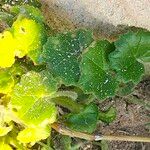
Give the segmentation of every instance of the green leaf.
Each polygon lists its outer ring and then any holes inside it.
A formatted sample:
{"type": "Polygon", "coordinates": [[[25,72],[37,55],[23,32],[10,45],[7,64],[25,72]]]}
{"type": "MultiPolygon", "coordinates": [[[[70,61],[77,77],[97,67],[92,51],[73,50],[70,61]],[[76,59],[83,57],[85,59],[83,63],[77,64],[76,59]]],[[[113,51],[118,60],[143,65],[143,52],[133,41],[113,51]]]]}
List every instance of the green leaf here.
{"type": "Polygon", "coordinates": [[[71,150],[71,145],[72,141],[71,137],[62,135],[61,137],[61,141],[60,141],[63,148],[63,149],[67,150],[71,150]]]}
{"type": "Polygon", "coordinates": [[[94,104],[89,104],[84,110],[77,114],[73,113],[68,116],[67,119],[67,123],[68,127],[76,131],[86,132],[91,133],[96,129],[96,127],[98,119],[98,107],[94,104]]]}
{"type": "Polygon", "coordinates": [[[109,150],[109,146],[107,141],[103,140],[102,140],[100,144],[101,144],[101,150],[109,150]]]}
{"type": "Polygon", "coordinates": [[[24,74],[28,72],[29,70],[28,65],[29,67],[29,63],[24,60],[25,61],[17,60],[16,60],[14,64],[12,65],[13,66],[7,69],[11,75],[15,78],[19,76],[20,77],[24,74]]]}
{"type": "Polygon", "coordinates": [[[53,148],[46,145],[46,147],[42,147],[41,150],[55,150],[53,148]]]}
{"type": "Polygon", "coordinates": [[[132,93],[134,89],[135,85],[133,82],[129,82],[125,84],[123,84],[120,88],[119,86],[119,91],[118,92],[119,96],[126,96],[132,93]]]}
{"type": "Polygon", "coordinates": [[[22,15],[38,22],[44,22],[44,16],[43,16],[41,11],[37,8],[29,5],[20,5],[22,6],[18,5],[16,6],[11,7],[11,11],[10,9],[11,13],[12,13],[16,15],[22,15]]]}
{"type": "Polygon", "coordinates": [[[116,119],[117,112],[116,108],[112,107],[111,107],[106,111],[104,112],[100,111],[99,114],[99,119],[104,122],[106,123],[110,123],[116,119]]]}
{"type": "Polygon", "coordinates": [[[74,84],[78,81],[80,73],[79,66],[79,62],[78,58],[82,51],[87,47],[88,47],[93,40],[91,32],[86,30],[81,30],[81,29],[74,32],[69,32],[62,34],[57,34],[59,35],[49,37],[47,42],[44,46],[44,49],[40,59],[40,61],[42,61],[46,62],[54,75],[62,80],[62,82],[69,85],[74,84]]]}
{"type": "Polygon", "coordinates": [[[44,65],[34,65],[32,61],[29,59],[25,58],[24,60],[24,57],[22,61],[22,59],[17,59],[11,68],[9,68],[10,73],[12,74],[14,78],[20,78],[21,76],[29,71],[41,72],[42,71],[46,69],[46,66],[44,65]]]}
{"type": "Polygon", "coordinates": [[[150,62],[146,63],[144,63],[145,72],[145,76],[150,76],[150,62]]]}
{"type": "Polygon", "coordinates": [[[12,89],[14,85],[14,80],[10,72],[6,69],[0,69],[0,93],[6,94],[10,92],[11,92],[12,89]]]}
{"type": "Polygon", "coordinates": [[[131,81],[135,83],[139,82],[141,78],[141,77],[144,73],[144,67],[142,63],[145,62],[150,62],[150,32],[143,31],[139,31],[137,32],[130,32],[121,36],[119,40],[115,42],[116,50],[110,55],[110,59],[112,66],[112,67],[118,74],[119,79],[125,81],[123,82],[127,82],[131,81]]]}
{"type": "Polygon", "coordinates": [[[94,44],[90,47],[89,47],[87,52],[83,54],[82,59],[80,66],[81,70],[81,76],[79,82],[79,83],[83,89],[86,93],[93,93],[96,97],[100,99],[104,99],[108,97],[113,96],[115,95],[115,91],[117,86],[116,77],[111,73],[107,60],[108,60],[107,55],[109,50],[110,52],[113,47],[108,41],[97,41],[96,43],[92,43],[94,44]]]}
{"type": "Polygon", "coordinates": [[[17,110],[16,114],[22,122],[28,126],[36,125],[36,126],[40,124],[40,125],[49,123],[53,123],[56,119],[57,110],[56,109],[55,104],[50,101],[46,96],[49,96],[53,94],[57,89],[57,83],[53,78],[49,72],[44,71],[40,73],[37,73],[32,71],[22,76],[20,83],[16,84],[13,91],[11,100],[13,107],[15,107],[17,110]]]}
{"type": "Polygon", "coordinates": [[[73,150],[72,145],[71,147],[72,140],[70,136],[68,136],[60,134],[56,134],[55,137],[54,136],[52,143],[53,141],[53,148],[56,150],[73,150]]]}

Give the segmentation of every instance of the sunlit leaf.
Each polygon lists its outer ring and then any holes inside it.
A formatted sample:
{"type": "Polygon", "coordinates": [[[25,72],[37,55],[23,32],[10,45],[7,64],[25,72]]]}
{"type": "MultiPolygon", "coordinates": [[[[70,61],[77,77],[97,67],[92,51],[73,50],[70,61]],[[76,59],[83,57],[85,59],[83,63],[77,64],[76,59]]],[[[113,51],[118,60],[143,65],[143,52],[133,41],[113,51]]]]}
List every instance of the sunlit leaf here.
{"type": "Polygon", "coordinates": [[[46,37],[47,38],[43,23],[39,23],[31,19],[26,18],[22,16],[19,16],[15,22],[13,24],[11,28],[8,32],[6,29],[3,33],[0,33],[0,67],[4,68],[9,67],[11,67],[15,61],[15,56],[17,56],[20,58],[21,58],[28,54],[28,58],[29,57],[35,62],[33,63],[37,63],[37,59],[39,56],[42,50],[43,45],[46,41],[46,37]]]}
{"type": "Polygon", "coordinates": [[[6,94],[10,92],[11,92],[12,88],[14,85],[14,80],[11,74],[9,74],[11,73],[7,71],[9,70],[0,69],[0,93],[6,94]]]}
{"type": "Polygon", "coordinates": [[[6,144],[2,142],[0,142],[0,149],[3,150],[13,150],[10,146],[9,144],[6,144]]]}
{"type": "Polygon", "coordinates": [[[35,127],[37,128],[32,127],[31,128],[27,128],[23,130],[20,132],[19,133],[17,137],[18,140],[23,143],[27,143],[41,141],[39,140],[46,139],[49,135],[50,137],[50,133],[51,129],[48,127],[42,128],[44,127],[35,127]]]}
{"type": "Polygon", "coordinates": [[[48,96],[49,96],[57,90],[57,83],[53,78],[50,73],[46,72],[37,73],[32,71],[22,76],[20,83],[16,84],[13,91],[11,100],[13,107],[17,108],[17,112],[15,113],[27,126],[51,123],[53,123],[56,119],[57,110],[56,109],[55,104],[50,101],[47,97],[48,96]]]}
{"type": "MultiPolygon", "coordinates": [[[[16,41],[17,45],[16,46],[16,56],[20,57],[20,58],[24,56],[31,51],[34,51],[35,55],[38,55],[36,51],[37,50],[41,51],[42,49],[43,40],[45,40],[46,36],[45,32],[44,31],[43,25],[38,23],[33,20],[22,17],[18,17],[18,18],[13,24],[12,28],[14,31],[14,37],[16,41]]],[[[32,53],[31,57],[34,60],[36,56],[35,57],[32,53]]]]}
{"type": "Polygon", "coordinates": [[[0,126],[0,137],[3,136],[4,136],[9,132],[12,130],[12,126],[8,127],[0,126]]]}
{"type": "Polygon", "coordinates": [[[15,61],[15,50],[16,44],[12,34],[10,31],[5,31],[2,33],[0,33],[0,67],[4,68],[12,66],[12,65],[15,61]]]}

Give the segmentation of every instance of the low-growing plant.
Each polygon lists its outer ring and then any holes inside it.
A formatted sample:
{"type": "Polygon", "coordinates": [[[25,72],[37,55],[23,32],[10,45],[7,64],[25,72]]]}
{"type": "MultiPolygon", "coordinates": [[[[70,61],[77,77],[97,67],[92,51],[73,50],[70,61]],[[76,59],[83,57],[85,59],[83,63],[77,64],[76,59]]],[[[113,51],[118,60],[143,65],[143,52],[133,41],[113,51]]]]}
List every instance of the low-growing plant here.
{"type": "MultiPolygon", "coordinates": [[[[98,108],[94,101],[103,101],[116,95],[125,95],[131,92],[134,87],[139,83],[144,73],[144,62],[150,62],[150,32],[145,30],[139,30],[135,32],[131,31],[120,36],[116,41],[112,42],[96,39],[91,31],[86,29],[78,29],[74,31],[67,31],[63,33],[53,33],[46,27],[43,16],[39,9],[29,5],[11,6],[9,14],[5,12],[1,12],[0,19],[5,21],[9,27],[4,30],[0,35],[0,149],[10,149],[14,148],[23,149],[29,149],[28,145],[32,145],[41,140],[47,139],[50,135],[52,128],[65,135],[74,136],[90,140],[113,139],[120,139],[116,137],[96,136],[90,134],[95,131],[99,120],[108,124],[112,122],[116,116],[116,109],[113,107],[108,108],[108,110],[104,112],[98,108]],[[59,108],[63,109],[65,113],[60,113],[59,108]]],[[[148,137],[142,141],[150,141],[148,137]]],[[[143,140],[136,138],[137,141],[143,140]]]]}

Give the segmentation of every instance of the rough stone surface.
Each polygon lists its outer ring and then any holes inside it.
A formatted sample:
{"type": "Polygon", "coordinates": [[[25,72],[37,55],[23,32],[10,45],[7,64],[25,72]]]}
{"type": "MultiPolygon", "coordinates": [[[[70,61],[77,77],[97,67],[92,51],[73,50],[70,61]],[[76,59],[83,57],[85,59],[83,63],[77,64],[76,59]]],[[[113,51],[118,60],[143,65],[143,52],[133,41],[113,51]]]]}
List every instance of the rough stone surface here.
{"type": "Polygon", "coordinates": [[[67,24],[69,28],[73,26],[71,24],[72,22],[75,27],[87,27],[93,29],[98,33],[103,35],[103,34],[107,36],[112,34],[117,33],[123,29],[127,26],[132,26],[145,28],[149,30],[150,30],[150,0],[41,0],[43,4],[47,4],[49,8],[48,8],[51,12],[52,8],[54,13],[55,10],[55,14],[59,15],[59,20],[60,18],[59,24],[61,21],[68,20],[67,24]]]}

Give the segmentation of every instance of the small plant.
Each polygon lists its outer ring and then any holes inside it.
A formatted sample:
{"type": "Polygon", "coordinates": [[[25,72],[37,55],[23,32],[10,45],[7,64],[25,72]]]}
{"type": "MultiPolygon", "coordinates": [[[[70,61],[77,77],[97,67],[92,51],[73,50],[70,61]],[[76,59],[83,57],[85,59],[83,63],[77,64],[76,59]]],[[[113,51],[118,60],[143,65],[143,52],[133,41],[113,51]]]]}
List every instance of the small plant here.
{"type": "MultiPolygon", "coordinates": [[[[125,140],[125,138],[104,136],[95,136],[91,135],[95,130],[99,120],[108,123],[112,122],[116,116],[116,109],[112,107],[105,112],[100,111],[94,101],[103,101],[116,95],[130,93],[134,87],[141,79],[144,74],[144,62],[150,62],[150,31],[140,30],[135,32],[131,31],[125,34],[121,35],[119,39],[114,42],[110,42],[106,40],[96,40],[91,31],[84,29],[80,29],[63,33],[54,33],[45,25],[44,18],[38,8],[27,5],[10,7],[10,14],[4,13],[10,17],[8,24],[10,27],[6,28],[0,35],[0,122],[0,149],[10,149],[14,148],[23,149],[28,149],[29,145],[33,145],[37,142],[41,140],[47,139],[50,135],[52,128],[65,135],[74,136],[90,140],[99,140],[104,139],[113,140],[125,140]],[[59,113],[58,106],[67,109],[64,114],[59,113]]],[[[0,18],[7,22],[6,18],[2,12],[0,18]]],[[[142,141],[142,138],[132,138],[133,141],[142,141]]],[[[150,138],[143,138],[143,141],[150,141],[150,138]]]]}

